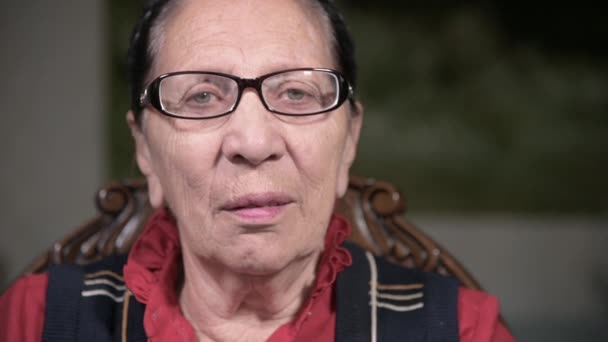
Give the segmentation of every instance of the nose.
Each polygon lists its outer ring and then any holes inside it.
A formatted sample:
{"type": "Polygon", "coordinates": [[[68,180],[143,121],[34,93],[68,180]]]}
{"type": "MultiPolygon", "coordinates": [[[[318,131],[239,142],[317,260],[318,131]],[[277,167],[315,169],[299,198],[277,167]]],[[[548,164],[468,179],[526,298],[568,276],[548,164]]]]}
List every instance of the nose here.
{"type": "Polygon", "coordinates": [[[261,102],[254,90],[244,92],[238,107],[230,116],[222,142],[222,153],[225,158],[233,163],[242,164],[247,164],[251,166],[257,166],[268,161],[278,160],[285,154],[286,145],[280,130],[280,121],[272,113],[268,112],[261,102]]]}

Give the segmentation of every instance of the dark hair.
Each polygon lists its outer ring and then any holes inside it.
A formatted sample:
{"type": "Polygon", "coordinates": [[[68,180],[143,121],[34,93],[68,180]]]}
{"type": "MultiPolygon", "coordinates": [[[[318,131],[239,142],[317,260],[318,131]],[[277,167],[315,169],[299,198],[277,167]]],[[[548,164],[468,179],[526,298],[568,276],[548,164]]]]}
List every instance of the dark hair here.
{"type": "MultiPolygon", "coordinates": [[[[150,70],[154,56],[151,45],[152,33],[156,26],[162,23],[164,14],[169,11],[176,0],[148,0],[145,5],[143,13],[134,27],[129,46],[127,63],[131,97],[131,109],[139,122],[143,108],[140,103],[140,96],[143,91],[145,80],[150,70]]],[[[337,60],[338,68],[352,87],[355,88],[357,74],[354,50],[354,42],[342,16],[339,12],[333,0],[306,0],[315,1],[325,14],[332,30],[329,35],[333,36],[333,50],[334,56],[337,60]]]]}

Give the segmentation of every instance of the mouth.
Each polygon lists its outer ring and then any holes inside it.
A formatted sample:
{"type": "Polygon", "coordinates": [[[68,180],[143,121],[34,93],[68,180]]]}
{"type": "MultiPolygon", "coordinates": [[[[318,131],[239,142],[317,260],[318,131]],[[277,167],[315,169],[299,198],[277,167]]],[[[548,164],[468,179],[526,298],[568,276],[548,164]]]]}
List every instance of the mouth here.
{"type": "Polygon", "coordinates": [[[289,204],[294,203],[294,199],[285,194],[279,193],[259,193],[255,194],[250,194],[236,198],[225,203],[221,208],[221,210],[235,215],[241,219],[249,221],[268,221],[276,218],[289,204]]]}

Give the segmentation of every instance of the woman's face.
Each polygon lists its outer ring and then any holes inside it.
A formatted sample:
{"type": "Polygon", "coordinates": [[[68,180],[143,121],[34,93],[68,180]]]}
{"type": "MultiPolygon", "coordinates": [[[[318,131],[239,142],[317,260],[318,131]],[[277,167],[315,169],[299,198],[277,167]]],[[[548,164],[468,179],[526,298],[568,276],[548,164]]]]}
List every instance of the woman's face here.
{"type": "MultiPolygon", "coordinates": [[[[177,220],[184,252],[245,274],[262,275],[279,271],[293,261],[321,250],[335,200],[345,192],[349,168],[355,156],[362,114],[352,112],[348,103],[329,113],[300,118],[280,116],[266,111],[254,90],[246,89],[236,111],[226,117],[199,121],[169,118],[151,109],[145,110],[141,128],[135,125],[131,116],[129,121],[136,140],[138,165],[148,179],[151,203],[155,206],[169,205],[177,220]]],[[[216,71],[249,78],[284,69],[303,67],[336,68],[325,23],[316,12],[304,8],[296,1],[274,0],[254,1],[183,1],[166,22],[152,69],[151,78],[167,72],[190,70],[216,71]]]]}

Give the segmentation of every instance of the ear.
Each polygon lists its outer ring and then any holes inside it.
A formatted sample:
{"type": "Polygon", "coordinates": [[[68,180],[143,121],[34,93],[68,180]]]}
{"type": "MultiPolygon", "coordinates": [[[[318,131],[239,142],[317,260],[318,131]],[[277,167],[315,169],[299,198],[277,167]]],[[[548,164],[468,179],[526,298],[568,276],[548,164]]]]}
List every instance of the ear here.
{"type": "Polygon", "coordinates": [[[136,160],[140,170],[147,180],[149,198],[151,205],[155,208],[159,208],[164,204],[163,193],[159,179],[154,170],[149,147],[148,142],[144,134],[141,124],[137,122],[133,112],[129,111],[126,117],[129,128],[134,139],[136,151],[136,160]]]}
{"type": "Polygon", "coordinates": [[[357,100],[352,107],[348,124],[348,130],[343,153],[342,164],[339,169],[337,192],[337,198],[341,198],[345,193],[347,189],[349,180],[349,171],[355,159],[357,151],[357,147],[360,135],[362,124],[364,108],[362,104],[357,100]]]}

